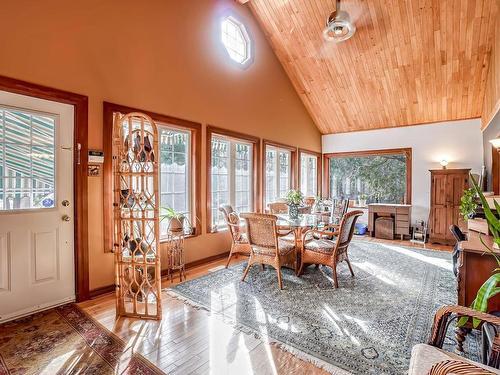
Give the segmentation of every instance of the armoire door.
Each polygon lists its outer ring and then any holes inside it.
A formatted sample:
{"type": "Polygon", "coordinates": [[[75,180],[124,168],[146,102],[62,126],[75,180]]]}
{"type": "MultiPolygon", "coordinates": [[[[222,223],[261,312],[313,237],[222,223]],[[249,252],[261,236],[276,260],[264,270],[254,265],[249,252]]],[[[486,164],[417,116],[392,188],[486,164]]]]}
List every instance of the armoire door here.
{"type": "Polygon", "coordinates": [[[430,236],[436,238],[446,238],[449,231],[448,226],[448,222],[449,218],[447,200],[448,200],[447,193],[447,174],[432,174],[431,193],[431,213],[430,218],[431,222],[430,225],[431,231],[430,236]]]}
{"type": "MultiPolygon", "coordinates": [[[[447,179],[447,183],[448,187],[447,192],[447,204],[448,226],[453,224],[458,225],[459,220],[460,216],[460,210],[459,210],[461,198],[465,189],[469,188],[468,178],[468,174],[464,173],[459,173],[455,174],[448,174],[447,179]]],[[[446,238],[452,240],[453,236],[448,229],[446,238]]]]}

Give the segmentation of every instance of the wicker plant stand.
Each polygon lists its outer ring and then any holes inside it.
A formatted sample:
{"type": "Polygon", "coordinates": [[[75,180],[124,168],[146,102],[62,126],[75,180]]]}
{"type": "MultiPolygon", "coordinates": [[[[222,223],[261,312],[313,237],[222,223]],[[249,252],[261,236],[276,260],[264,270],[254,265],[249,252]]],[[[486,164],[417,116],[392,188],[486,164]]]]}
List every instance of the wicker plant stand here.
{"type": "Polygon", "coordinates": [[[168,276],[171,282],[173,279],[174,274],[177,270],[179,274],[179,282],[186,280],[185,271],[184,243],[185,236],[183,231],[169,231],[167,242],[167,252],[168,276]]]}

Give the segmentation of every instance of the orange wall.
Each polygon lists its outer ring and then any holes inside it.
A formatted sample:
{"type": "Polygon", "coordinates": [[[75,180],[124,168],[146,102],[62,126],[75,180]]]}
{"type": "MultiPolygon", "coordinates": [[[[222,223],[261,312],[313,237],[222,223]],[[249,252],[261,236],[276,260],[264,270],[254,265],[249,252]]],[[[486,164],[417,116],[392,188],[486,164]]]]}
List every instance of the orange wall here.
{"type": "MultiPolygon", "coordinates": [[[[320,135],[306,111],[279,63],[249,11],[232,0],[43,0],[3,0],[1,7],[2,21],[0,25],[0,74],[89,96],[89,148],[102,149],[102,101],[107,101],[152,111],[203,123],[205,132],[206,124],[232,129],[280,142],[320,151],[320,135]],[[217,18],[228,9],[232,9],[248,27],[255,46],[255,62],[246,70],[241,70],[230,63],[220,48],[217,31],[217,18]]],[[[113,256],[103,251],[102,218],[102,178],[89,178],[89,216],[90,288],[94,289],[113,283],[113,256]]],[[[228,233],[202,235],[187,242],[187,262],[227,251],[229,244],[228,233]]],[[[205,196],[206,171],[202,168],[202,229],[206,229],[205,196]]],[[[205,153],[203,149],[201,166],[205,165],[205,153]]]]}

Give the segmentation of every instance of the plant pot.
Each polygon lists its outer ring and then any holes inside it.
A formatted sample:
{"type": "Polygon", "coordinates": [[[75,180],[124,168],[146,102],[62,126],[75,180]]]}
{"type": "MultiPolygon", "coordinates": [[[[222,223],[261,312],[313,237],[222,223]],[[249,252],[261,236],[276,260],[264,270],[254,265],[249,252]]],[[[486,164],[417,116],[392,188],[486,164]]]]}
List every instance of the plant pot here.
{"type": "Polygon", "coordinates": [[[288,204],[289,210],[289,215],[292,220],[298,219],[299,215],[299,206],[295,204],[288,204]]]}
{"type": "Polygon", "coordinates": [[[365,199],[358,199],[358,206],[361,207],[365,207],[367,204],[367,200],[365,199]]]}
{"type": "Polygon", "coordinates": [[[186,219],[182,216],[183,217],[175,218],[175,217],[170,219],[169,227],[169,231],[174,232],[182,232],[184,229],[184,219],[186,219]]]}

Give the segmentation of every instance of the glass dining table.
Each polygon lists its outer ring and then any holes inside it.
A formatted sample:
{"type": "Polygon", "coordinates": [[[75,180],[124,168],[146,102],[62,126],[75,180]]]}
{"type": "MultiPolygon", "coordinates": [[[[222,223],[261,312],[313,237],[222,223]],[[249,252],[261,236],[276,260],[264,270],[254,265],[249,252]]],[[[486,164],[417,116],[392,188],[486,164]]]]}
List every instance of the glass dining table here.
{"type": "Polygon", "coordinates": [[[277,214],[278,219],[276,225],[282,230],[289,229],[293,231],[296,239],[296,254],[297,262],[295,266],[295,271],[298,272],[298,268],[300,265],[300,253],[302,245],[302,237],[305,232],[310,229],[329,230],[333,227],[337,227],[339,224],[333,221],[330,216],[326,216],[320,213],[318,214],[302,214],[297,218],[292,218],[287,214],[277,214]]]}

